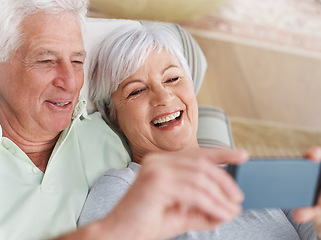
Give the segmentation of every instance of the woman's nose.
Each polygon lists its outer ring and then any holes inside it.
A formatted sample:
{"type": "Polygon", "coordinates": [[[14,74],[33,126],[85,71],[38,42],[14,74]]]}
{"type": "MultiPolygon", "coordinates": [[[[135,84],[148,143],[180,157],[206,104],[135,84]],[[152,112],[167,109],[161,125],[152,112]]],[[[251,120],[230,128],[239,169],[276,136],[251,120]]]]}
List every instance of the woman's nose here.
{"type": "Polygon", "coordinates": [[[159,87],[153,91],[152,101],[152,105],[155,106],[165,106],[172,102],[174,98],[173,94],[171,90],[163,86],[161,86],[159,87]]]}

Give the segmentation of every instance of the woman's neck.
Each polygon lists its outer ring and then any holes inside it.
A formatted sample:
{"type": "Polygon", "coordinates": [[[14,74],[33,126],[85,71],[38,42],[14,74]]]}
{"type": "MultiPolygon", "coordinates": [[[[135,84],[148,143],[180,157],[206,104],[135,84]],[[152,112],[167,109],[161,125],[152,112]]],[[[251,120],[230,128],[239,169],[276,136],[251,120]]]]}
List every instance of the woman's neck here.
{"type": "MultiPolygon", "coordinates": [[[[147,152],[143,153],[136,151],[133,149],[131,149],[132,155],[132,162],[134,162],[142,165],[143,164],[143,160],[146,154],[150,153],[152,152],[147,152]]],[[[196,140],[196,143],[191,144],[191,146],[185,149],[177,151],[176,152],[191,150],[199,149],[200,148],[196,140]]],[[[159,150],[158,152],[164,152],[162,153],[170,152],[172,151],[159,150]]]]}

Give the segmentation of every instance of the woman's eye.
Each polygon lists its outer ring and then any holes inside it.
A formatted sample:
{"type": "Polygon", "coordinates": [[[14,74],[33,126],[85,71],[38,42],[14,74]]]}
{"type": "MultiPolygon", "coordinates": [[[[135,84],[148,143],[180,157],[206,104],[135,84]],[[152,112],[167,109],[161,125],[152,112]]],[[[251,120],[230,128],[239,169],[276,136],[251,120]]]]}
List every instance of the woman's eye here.
{"type": "Polygon", "coordinates": [[[176,78],[171,78],[166,81],[166,83],[174,82],[178,80],[180,78],[178,77],[174,77],[176,78]]]}
{"type": "Polygon", "coordinates": [[[145,90],[146,89],[138,89],[140,90],[136,90],[130,93],[128,97],[134,96],[137,95],[145,90]]]}

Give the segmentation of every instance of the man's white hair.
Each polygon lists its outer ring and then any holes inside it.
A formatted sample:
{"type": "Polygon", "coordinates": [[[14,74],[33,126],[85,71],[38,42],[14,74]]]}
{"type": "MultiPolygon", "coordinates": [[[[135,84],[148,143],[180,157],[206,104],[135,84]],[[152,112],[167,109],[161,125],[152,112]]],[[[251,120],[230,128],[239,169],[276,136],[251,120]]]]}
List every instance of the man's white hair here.
{"type": "Polygon", "coordinates": [[[34,14],[38,12],[45,12],[51,14],[59,14],[65,12],[69,12],[75,15],[76,18],[78,18],[80,26],[83,27],[85,20],[87,12],[88,0],[0,0],[0,62],[7,62],[10,58],[19,47],[23,41],[23,37],[21,33],[21,24],[24,19],[28,16],[34,14]]]}

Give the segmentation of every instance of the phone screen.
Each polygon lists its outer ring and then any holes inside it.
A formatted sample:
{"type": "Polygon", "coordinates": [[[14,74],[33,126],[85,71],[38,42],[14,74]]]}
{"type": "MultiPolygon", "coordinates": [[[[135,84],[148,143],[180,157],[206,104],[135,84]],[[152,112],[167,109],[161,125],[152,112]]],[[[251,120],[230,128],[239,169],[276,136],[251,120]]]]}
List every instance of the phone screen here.
{"type": "Polygon", "coordinates": [[[245,195],[243,203],[243,210],[251,209],[270,208],[293,209],[293,208],[311,206],[315,204],[320,188],[320,163],[315,163],[303,158],[293,158],[289,159],[281,158],[276,159],[274,158],[266,159],[268,158],[259,158],[255,159],[251,159],[247,162],[240,165],[231,165],[227,167],[228,173],[229,171],[245,195]]]}

